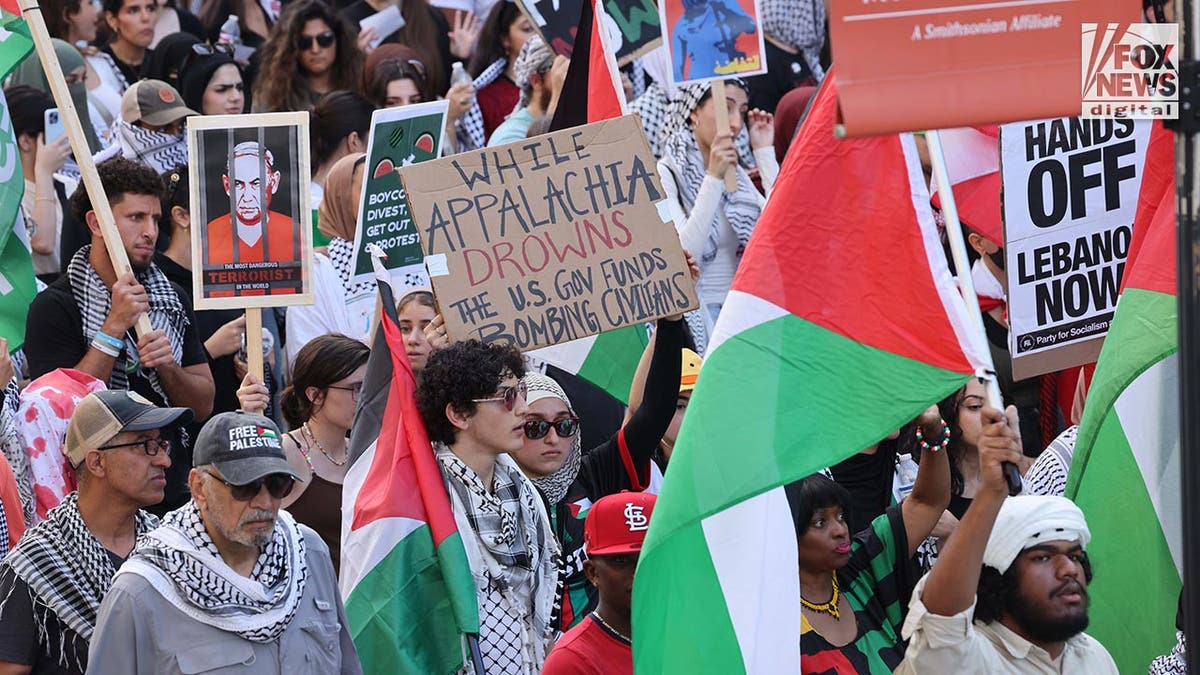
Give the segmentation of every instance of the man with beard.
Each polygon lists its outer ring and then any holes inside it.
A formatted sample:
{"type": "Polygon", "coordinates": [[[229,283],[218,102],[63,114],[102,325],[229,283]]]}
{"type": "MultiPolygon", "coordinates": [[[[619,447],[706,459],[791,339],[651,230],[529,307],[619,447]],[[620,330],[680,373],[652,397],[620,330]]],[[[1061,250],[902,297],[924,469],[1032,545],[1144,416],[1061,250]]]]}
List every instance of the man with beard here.
{"type": "Polygon", "coordinates": [[[163,518],[161,526],[143,538],[113,580],[112,587],[101,606],[92,643],[88,672],[157,675],[219,671],[223,673],[355,674],[362,673],[337,586],[328,548],[314,531],[298,523],[279,507],[298,477],[286,459],[277,427],[267,418],[238,411],[216,415],[199,433],[189,483],[194,500],[163,518]]]}
{"type": "MultiPolygon", "coordinates": [[[[97,169],[132,271],[118,277],[111,260],[87,191],[81,187],[72,196],[72,211],[79,222],[87,222],[92,242],[78,251],[68,263],[64,274],[33,299],[27,317],[24,349],[33,379],[59,368],[74,368],[105,382],[109,389],[135,391],[159,407],[176,406],[191,408],[198,421],[212,413],[214,386],[204,347],[197,333],[193,313],[181,300],[183,292],[152,262],[161,214],[161,180],[149,167],[119,157],[99,164],[97,169]],[[136,335],[133,329],[140,315],[147,314],[154,330],[136,335]]],[[[189,445],[183,433],[172,438],[177,469],[169,472],[163,512],[186,501],[186,459],[189,445]]]]}
{"type": "Polygon", "coordinates": [[[968,672],[977,673],[1086,673],[1090,675],[1117,674],[1117,667],[1103,645],[1081,631],[1087,627],[1088,585],[1093,575],[1085,548],[1091,537],[1082,512],[1069,499],[1052,496],[1008,496],[1001,461],[984,447],[1019,448],[1016,432],[1000,412],[986,407],[983,412],[986,424],[980,439],[981,483],[971,505],[931,571],[916,585],[902,633],[911,642],[897,674],[968,672]]]}
{"type": "Polygon", "coordinates": [[[525,139],[533,122],[539,118],[553,115],[560,95],[570,61],[554,54],[539,36],[533,35],[526,41],[514,62],[513,66],[516,83],[521,88],[521,95],[517,107],[494,131],[487,144],[490,147],[525,139]]]}

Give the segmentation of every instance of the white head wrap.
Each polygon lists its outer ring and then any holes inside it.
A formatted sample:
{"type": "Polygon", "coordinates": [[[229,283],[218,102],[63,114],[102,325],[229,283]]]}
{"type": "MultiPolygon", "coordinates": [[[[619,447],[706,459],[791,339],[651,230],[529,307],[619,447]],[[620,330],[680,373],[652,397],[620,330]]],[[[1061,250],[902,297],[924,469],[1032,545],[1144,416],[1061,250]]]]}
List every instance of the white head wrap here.
{"type": "Polygon", "coordinates": [[[998,515],[983,556],[983,563],[996,569],[1002,574],[1006,572],[1021,551],[1043,542],[1056,540],[1077,541],[1085,548],[1090,540],[1090,533],[1082,511],[1070,500],[1057,496],[1015,496],[1006,499],[998,515]]]}
{"type": "MultiPolygon", "coordinates": [[[[569,450],[562,466],[555,472],[540,478],[531,479],[534,484],[544,493],[552,506],[563,500],[579,473],[581,462],[581,429],[572,437],[569,450]]],[[[527,372],[523,379],[527,387],[527,403],[531,404],[545,398],[558,398],[566,405],[571,415],[576,415],[566,394],[558,383],[550,377],[534,372],[527,372]]]]}

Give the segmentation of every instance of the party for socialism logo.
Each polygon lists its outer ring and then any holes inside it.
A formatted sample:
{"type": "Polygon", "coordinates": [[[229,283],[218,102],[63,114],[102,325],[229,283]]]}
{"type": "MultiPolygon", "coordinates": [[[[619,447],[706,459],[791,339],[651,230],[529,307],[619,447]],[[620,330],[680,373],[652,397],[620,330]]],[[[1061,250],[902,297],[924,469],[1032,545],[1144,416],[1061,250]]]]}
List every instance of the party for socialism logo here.
{"type": "Polygon", "coordinates": [[[1174,24],[1133,23],[1129,24],[1106,24],[1084,23],[1082,29],[1082,118],[1178,118],[1178,26],[1174,24]]]}

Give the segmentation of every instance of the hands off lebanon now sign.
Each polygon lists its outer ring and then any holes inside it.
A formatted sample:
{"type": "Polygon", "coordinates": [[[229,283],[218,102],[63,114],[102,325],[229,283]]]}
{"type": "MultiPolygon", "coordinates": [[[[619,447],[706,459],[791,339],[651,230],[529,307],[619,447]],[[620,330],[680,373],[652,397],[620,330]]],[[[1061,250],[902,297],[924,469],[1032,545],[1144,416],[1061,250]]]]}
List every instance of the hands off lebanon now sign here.
{"type": "Polygon", "coordinates": [[[1009,344],[1016,379],[1095,361],[1112,318],[1129,248],[1150,131],[1150,122],[1115,119],[1058,118],[1002,125],[1000,139],[1009,317],[1009,344]]]}
{"type": "Polygon", "coordinates": [[[697,308],[698,303],[679,239],[662,205],[665,196],[655,170],[655,163],[636,118],[626,116],[400,169],[412,217],[417,226],[433,286],[450,334],[456,339],[511,342],[523,350],[547,346],[697,308]]]}

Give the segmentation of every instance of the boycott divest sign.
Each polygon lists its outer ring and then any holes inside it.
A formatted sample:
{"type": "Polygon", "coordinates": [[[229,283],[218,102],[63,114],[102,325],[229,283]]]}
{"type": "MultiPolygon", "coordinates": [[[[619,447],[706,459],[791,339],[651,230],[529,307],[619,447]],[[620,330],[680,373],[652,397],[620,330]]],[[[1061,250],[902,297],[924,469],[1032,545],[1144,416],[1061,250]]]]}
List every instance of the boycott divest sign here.
{"type": "Polygon", "coordinates": [[[1010,343],[1014,376],[1018,379],[1094,361],[1112,319],[1130,242],[1150,129],[1150,122],[1113,119],[1060,118],[1002,125],[1000,138],[1010,343]]]}
{"type": "Polygon", "coordinates": [[[640,125],[631,115],[400,169],[412,217],[417,226],[433,286],[451,337],[515,343],[522,350],[548,346],[695,308],[699,306],[679,239],[665,209],[664,193],[640,125]]]}

